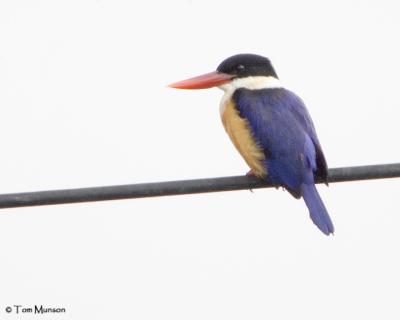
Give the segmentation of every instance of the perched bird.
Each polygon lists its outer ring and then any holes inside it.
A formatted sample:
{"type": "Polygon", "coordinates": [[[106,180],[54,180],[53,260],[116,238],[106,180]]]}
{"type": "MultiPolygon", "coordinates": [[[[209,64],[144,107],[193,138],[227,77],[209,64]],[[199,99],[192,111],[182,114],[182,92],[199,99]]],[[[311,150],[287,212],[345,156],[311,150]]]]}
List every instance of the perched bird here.
{"type": "Polygon", "coordinates": [[[327,164],[312,121],[302,100],[294,93],[283,87],[269,59],[265,57],[253,54],[239,54],[228,58],[219,65],[216,71],[171,84],[169,87],[183,89],[204,89],[214,87],[218,87],[225,92],[220,105],[220,113],[224,127],[234,145],[251,169],[249,174],[265,179],[274,184],[282,186],[298,199],[302,197],[308,207],[311,219],[324,234],[328,235],[334,232],[334,227],[326,209],[317,191],[314,180],[317,176],[323,180],[327,181],[327,164]]]}

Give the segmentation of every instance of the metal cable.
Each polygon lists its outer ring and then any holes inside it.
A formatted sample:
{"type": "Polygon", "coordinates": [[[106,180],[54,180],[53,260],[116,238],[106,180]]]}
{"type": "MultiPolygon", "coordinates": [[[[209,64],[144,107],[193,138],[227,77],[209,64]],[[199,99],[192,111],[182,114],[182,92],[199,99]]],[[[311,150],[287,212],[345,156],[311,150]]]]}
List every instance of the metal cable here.
{"type": "MultiPolygon", "coordinates": [[[[239,190],[275,187],[267,181],[263,181],[253,177],[242,176],[227,177],[189,180],[162,182],[109,186],[84,188],[70,189],[49,191],[29,192],[0,195],[0,208],[8,208],[49,205],[88,202],[125,199],[164,196],[202,193],[239,190]]],[[[328,182],[332,183],[374,179],[379,179],[400,177],[400,163],[388,164],[335,168],[329,169],[328,182]]],[[[322,181],[316,181],[318,184],[322,181]]]]}

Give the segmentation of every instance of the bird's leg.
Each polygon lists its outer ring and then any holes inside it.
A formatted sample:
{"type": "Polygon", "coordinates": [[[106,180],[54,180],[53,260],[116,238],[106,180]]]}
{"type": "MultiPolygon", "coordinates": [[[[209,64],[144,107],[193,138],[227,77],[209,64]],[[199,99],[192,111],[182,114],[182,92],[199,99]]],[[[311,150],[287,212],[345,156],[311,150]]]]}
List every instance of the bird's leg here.
{"type": "MultiPolygon", "coordinates": [[[[246,175],[248,177],[256,178],[257,177],[253,171],[254,170],[251,170],[247,172],[246,175]]],[[[249,188],[251,189],[249,189],[251,193],[255,193],[253,191],[253,189],[249,188]]]]}

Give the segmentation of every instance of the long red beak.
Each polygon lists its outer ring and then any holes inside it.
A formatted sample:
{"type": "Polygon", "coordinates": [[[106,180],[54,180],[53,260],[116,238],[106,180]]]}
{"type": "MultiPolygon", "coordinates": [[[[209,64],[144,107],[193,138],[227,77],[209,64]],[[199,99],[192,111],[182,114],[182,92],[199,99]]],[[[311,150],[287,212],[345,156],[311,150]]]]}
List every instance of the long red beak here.
{"type": "Polygon", "coordinates": [[[230,81],[234,76],[227,74],[215,71],[210,73],[209,73],[178,82],[168,85],[168,86],[172,88],[183,89],[204,89],[214,87],[221,85],[230,81]]]}

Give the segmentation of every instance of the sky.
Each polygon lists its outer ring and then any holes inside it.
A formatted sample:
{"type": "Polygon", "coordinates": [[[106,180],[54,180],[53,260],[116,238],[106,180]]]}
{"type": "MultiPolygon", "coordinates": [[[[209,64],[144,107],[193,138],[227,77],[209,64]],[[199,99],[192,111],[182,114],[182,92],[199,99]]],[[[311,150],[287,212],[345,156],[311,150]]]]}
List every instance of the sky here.
{"type": "MultiPolygon", "coordinates": [[[[247,52],[269,56],[284,85],[303,98],[314,121],[329,167],[337,167],[400,162],[399,130],[400,6],[399,1],[216,1],[174,0],[164,1],[72,0],[68,1],[0,0],[0,132],[2,150],[0,160],[0,193],[5,193],[241,175],[249,171],[245,163],[232,145],[221,124],[219,113],[220,89],[183,91],[166,88],[167,84],[214,70],[222,60],[234,54],[247,52]]],[[[1,210],[0,215],[0,319],[85,319],[304,319],[399,319],[400,258],[398,226],[400,222],[399,179],[341,183],[317,187],[337,228],[334,237],[325,237],[310,221],[305,204],[280,190],[269,189],[169,197],[1,210]],[[15,304],[30,309],[37,305],[66,309],[65,313],[54,315],[17,314],[15,304]]]]}

